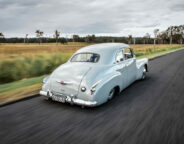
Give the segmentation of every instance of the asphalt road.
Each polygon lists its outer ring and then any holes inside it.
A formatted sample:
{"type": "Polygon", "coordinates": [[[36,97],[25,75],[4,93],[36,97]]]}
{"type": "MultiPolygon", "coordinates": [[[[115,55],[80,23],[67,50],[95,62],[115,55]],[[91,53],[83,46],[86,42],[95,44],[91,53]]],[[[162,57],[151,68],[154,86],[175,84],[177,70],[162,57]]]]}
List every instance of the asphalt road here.
{"type": "Polygon", "coordinates": [[[107,143],[136,144],[184,144],[184,49],[150,61],[149,74],[146,80],[136,82],[122,92],[108,103],[96,108],[88,108],[82,109],[78,106],[71,106],[67,104],[46,101],[39,97],[6,106],[0,108],[0,143],[3,144],[8,143],[12,144],[31,143],[40,143],[38,144],[47,143],[68,143],[66,144],[73,143],[100,143],[98,144],[107,143]]]}

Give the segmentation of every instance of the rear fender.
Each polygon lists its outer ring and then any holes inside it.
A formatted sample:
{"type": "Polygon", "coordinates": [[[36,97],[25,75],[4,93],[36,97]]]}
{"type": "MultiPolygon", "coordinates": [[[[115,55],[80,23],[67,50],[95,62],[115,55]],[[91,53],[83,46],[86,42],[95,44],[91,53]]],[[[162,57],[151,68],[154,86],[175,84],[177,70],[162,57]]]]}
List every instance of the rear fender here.
{"type": "Polygon", "coordinates": [[[119,87],[120,90],[121,85],[120,76],[122,76],[118,73],[116,73],[112,75],[109,75],[103,78],[100,83],[97,87],[97,88],[94,94],[94,98],[97,102],[98,100],[98,104],[101,104],[107,101],[108,100],[108,96],[111,89],[115,87],[119,87]]]}
{"type": "Polygon", "coordinates": [[[136,61],[137,71],[137,80],[140,79],[141,79],[143,70],[145,66],[147,73],[148,71],[148,59],[146,58],[142,59],[136,61]]]}

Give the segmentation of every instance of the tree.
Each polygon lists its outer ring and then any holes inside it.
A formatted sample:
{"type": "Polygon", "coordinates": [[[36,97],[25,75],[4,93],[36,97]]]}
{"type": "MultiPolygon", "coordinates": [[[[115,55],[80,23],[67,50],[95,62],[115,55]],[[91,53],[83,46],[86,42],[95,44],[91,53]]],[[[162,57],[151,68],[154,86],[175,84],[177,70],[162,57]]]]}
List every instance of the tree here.
{"type": "MultiPolygon", "coordinates": [[[[0,40],[2,39],[4,39],[4,36],[2,32],[0,32],[0,40]]],[[[3,41],[3,40],[2,41],[3,41]]],[[[0,41],[1,42],[1,41],[0,41]]]]}
{"type": "Polygon", "coordinates": [[[170,44],[172,44],[172,40],[174,29],[174,27],[172,26],[168,28],[167,32],[168,36],[170,39],[170,44]]]}
{"type": "Polygon", "coordinates": [[[0,38],[4,38],[3,32],[2,34],[0,31],[0,38]]]}
{"type": "Polygon", "coordinates": [[[73,42],[79,42],[80,38],[78,35],[73,35],[73,42]]]}
{"type": "MultiPolygon", "coordinates": [[[[96,37],[94,36],[96,35],[87,35],[85,38],[85,42],[89,43],[94,42],[95,42],[96,37]]],[[[111,40],[112,42],[112,39],[111,40]]]]}
{"type": "Polygon", "coordinates": [[[154,32],[154,37],[155,35],[154,40],[154,46],[156,44],[156,40],[158,35],[159,29],[155,29],[154,32]]]}
{"type": "Polygon", "coordinates": [[[132,35],[128,35],[128,44],[131,44],[132,39],[132,35]]]}
{"type": "Polygon", "coordinates": [[[158,36],[160,40],[161,38],[162,44],[165,44],[168,38],[166,31],[164,31],[160,32],[160,34],[158,36]]]}
{"type": "Polygon", "coordinates": [[[93,34],[91,37],[91,42],[95,42],[96,36],[93,34]]]}
{"type": "Polygon", "coordinates": [[[180,40],[180,44],[183,44],[184,34],[184,25],[180,25],[179,28],[180,40]]]}
{"type": "Polygon", "coordinates": [[[39,30],[36,30],[35,34],[36,32],[36,36],[39,40],[39,45],[41,43],[41,39],[43,35],[44,32],[39,30]]]}
{"type": "Polygon", "coordinates": [[[148,33],[146,33],[146,38],[149,40],[151,37],[152,36],[148,33]]]}
{"type": "Polygon", "coordinates": [[[27,43],[28,41],[28,34],[26,34],[24,39],[24,43],[27,43]]]}
{"type": "Polygon", "coordinates": [[[134,36],[133,41],[134,46],[136,43],[136,38],[134,36]]]}
{"type": "Polygon", "coordinates": [[[56,39],[56,44],[58,44],[58,39],[60,35],[60,32],[56,30],[54,36],[56,39]]]}
{"type": "Polygon", "coordinates": [[[173,37],[174,39],[177,35],[177,39],[178,38],[177,34],[179,34],[179,31],[178,26],[171,26],[166,30],[167,34],[168,38],[169,36],[170,44],[174,43],[173,42],[173,37]]]}
{"type": "Polygon", "coordinates": [[[66,38],[60,38],[61,45],[62,44],[67,44],[67,42],[66,38]]]}
{"type": "Polygon", "coordinates": [[[146,42],[146,36],[143,36],[143,44],[147,43],[146,42]]]}
{"type": "Polygon", "coordinates": [[[148,43],[148,42],[150,38],[151,37],[149,33],[146,33],[144,37],[143,38],[143,42],[144,44],[148,43]]]}
{"type": "Polygon", "coordinates": [[[90,42],[90,35],[87,35],[85,38],[85,42],[88,43],[90,42]]]}

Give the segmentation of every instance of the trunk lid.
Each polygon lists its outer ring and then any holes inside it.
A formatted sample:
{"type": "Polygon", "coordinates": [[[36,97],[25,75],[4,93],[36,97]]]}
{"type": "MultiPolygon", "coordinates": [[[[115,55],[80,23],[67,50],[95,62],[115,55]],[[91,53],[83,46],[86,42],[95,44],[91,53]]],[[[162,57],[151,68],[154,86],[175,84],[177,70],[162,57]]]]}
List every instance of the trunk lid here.
{"type": "Polygon", "coordinates": [[[57,93],[61,94],[70,95],[78,95],[78,93],[80,86],[82,80],[85,75],[89,72],[90,68],[91,67],[87,64],[79,63],[66,63],[58,68],[53,74],[51,80],[51,90],[52,92],[57,94],[57,93]]]}

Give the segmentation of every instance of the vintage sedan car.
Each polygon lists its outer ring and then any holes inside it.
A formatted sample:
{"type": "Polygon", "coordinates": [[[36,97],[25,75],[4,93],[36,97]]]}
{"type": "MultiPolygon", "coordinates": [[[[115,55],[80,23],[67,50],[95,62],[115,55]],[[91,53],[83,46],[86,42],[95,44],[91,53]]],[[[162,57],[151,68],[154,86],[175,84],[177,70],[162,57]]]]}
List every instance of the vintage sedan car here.
{"type": "Polygon", "coordinates": [[[120,92],[131,84],[136,80],[145,79],[146,73],[148,70],[148,59],[145,58],[137,60],[130,46],[126,44],[120,43],[107,43],[103,44],[97,44],[85,47],[78,50],[66,63],[61,65],[48,77],[44,78],[43,83],[42,89],[39,94],[45,96],[46,99],[50,99],[61,102],[81,105],[82,107],[87,106],[97,106],[102,104],[109,100],[116,94],[120,92]]]}

